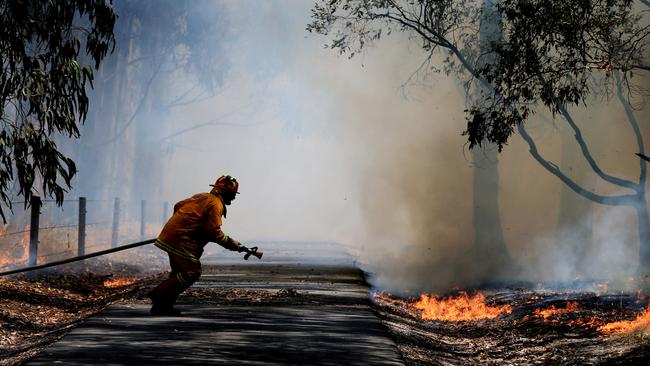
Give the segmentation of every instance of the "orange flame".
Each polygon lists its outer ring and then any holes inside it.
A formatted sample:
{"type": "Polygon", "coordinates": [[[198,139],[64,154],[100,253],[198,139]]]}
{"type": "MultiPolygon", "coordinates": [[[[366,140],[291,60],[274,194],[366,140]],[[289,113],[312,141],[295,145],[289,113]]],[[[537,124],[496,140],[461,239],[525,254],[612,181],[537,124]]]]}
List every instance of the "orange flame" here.
{"type": "Polygon", "coordinates": [[[10,265],[15,263],[15,261],[13,257],[9,255],[1,254],[0,255],[0,268],[2,268],[10,265]]]}
{"type": "Polygon", "coordinates": [[[552,320],[566,314],[572,313],[580,309],[579,303],[575,301],[569,301],[564,308],[560,307],[556,307],[552,305],[545,309],[538,308],[534,310],[534,315],[538,317],[542,317],[544,320],[544,322],[554,322],[558,320],[552,320]]]}
{"type": "Polygon", "coordinates": [[[490,306],[485,303],[485,296],[480,292],[470,297],[466,292],[461,292],[458,296],[439,299],[434,296],[430,296],[425,294],[420,294],[420,300],[412,306],[421,312],[420,314],[423,319],[430,320],[461,321],[469,321],[483,319],[492,319],[504,313],[509,314],[513,311],[509,305],[499,306],[490,306]]]}
{"type": "MultiPolygon", "coordinates": [[[[0,254],[0,268],[17,264],[26,263],[29,257],[29,245],[30,225],[26,225],[24,231],[23,238],[17,244],[13,244],[15,249],[10,248],[9,253],[4,254],[0,254]],[[21,252],[17,258],[16,253],[19,249],[21,252]]],[[[6,230],[3,226],[2,230],[6,235],[6,230]]]]}
{"type": "Polygon", "coordinates": [[[648,307],[639,315],[633,320],[626,320],[608,323],[600,326],[596,329],[600,332],[608,335],[612,334],[616,334],[629,333],[638,330],[646,329],[650,329],[650,307],[648,307]]]}
{"type": "Polygon", "coordinates": [[[120,287],[127,286],[135,282],[136,281],[135,279],[127,278],[118,278],[116,279],[108,279],[104,280],[103,285],[104,287],[111,288],[115,288],[120,287]]]}

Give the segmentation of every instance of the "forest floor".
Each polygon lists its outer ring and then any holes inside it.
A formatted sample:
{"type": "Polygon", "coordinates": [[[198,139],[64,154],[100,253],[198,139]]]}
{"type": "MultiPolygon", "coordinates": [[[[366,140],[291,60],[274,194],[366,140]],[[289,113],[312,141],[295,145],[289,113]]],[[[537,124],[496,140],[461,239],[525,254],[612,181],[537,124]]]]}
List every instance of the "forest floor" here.
{"type": "Polygon", "coordinates": [[[143,273],[138,267],[117,264],[103,259],[98,259],[59,267],[55,270],[42,270],[34,275],[21,274],[0,278],[0,366],[20,364],[59,339],[85,319],[105,309],[109,304],[143,296],[152,283],[162,278],[161,274],[143,273]]]}
{"type": "MultiPolygon", "coordinates": [[[[617,365],[646,364],[650,358],[650,310],[643,310],[648,308],[648,298],[637,293],[599,293],[579,291],[574,289],[532,289],[525,287],[514,287],[486,290],[480,292],[486,305],[506,310],[490,319],[455,321],[422,319],[422,307],[415,304],[421,299],[396,297],[383,293],[373,294],[375,312],[389,331],[407,365],[543,365],[550,364],[573,365],[617,365]]],[[[461,304],[461,311],[457,314],[442,314],[446,316],[463,315],[470,311],[466,304],[461,304]]],[[[463,298],[465,293],[447,298],[463,298]]]]}

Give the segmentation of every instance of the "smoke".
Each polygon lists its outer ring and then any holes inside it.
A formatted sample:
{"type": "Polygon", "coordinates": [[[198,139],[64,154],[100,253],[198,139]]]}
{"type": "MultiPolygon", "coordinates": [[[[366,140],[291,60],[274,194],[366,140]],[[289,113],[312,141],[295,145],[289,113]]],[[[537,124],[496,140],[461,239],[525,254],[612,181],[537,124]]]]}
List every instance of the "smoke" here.
{"type": "MultiPolygon", "coordinates": [[[[351,61],[322,46],[326,40],[305,32],[312,3],[303,1],[248,2],[228,1],[218,3],[229,28],[222,45],[228,66],[216,95],[198,98],[199,102],[171,107],[152,102],[139,112],[137,122],[125,133],[124,144],[140,143],[140,148],[107,150],[104,159],[110,160],[113,153],[127,156],[137,173],[127,170],[129,184],[121,185],[118,172],[91,185],[79,180],[74,194],[81,195],[100,184],[115,184],[117,188],[101,194],[111,199],[121,188],[132,201],[174,202],[204,190],[221,174],[231,174],[239,180],[241,193],[229,209],[223,231],[245,243],[274,240],[339,242],[352,250],[376,287],[394,292],[441,291],[506,279],[553,281],[628,275],[638,261],[638,239],[634,209],[585,204],[587,219],[558,224],[563,184],[532,159],[524,142],[516,135],[496,160],[474,161],[461,134],[465,126],[465,100],[454,77],[434,73],[411,78],[427,55],[403,34],[395,33],[351,61]],[[511,261],[497,272],[488,258],[477,257],[473,214],[475,204],[474,169],[497,169],[500,182],[498,196],[502,235],[511,261]],[[588,243],[586,251],[572,253],[565,248],[582,247],[579,243],[588,243]],[[563,233],[562,245],[557,244],[558,227],[563,233]]],[[[638,160],[632,157],[636,147],[623,111],[613,99],[574,111],[596,160],[606,172],[631,180],[638,179],[638,160]]],[[[572,178],[602,194],[618,194],[615,187],[598,185],[578,149],[563,149],[562,136],[573,136],[561,120],[533,119],[527,126],[545,158],[558,164],[565,156],[576,156],[583,165],[563,166],[572,178]]],[[[169,97],[192,86],[188,77],[168,77],[154,86],[169,97]]],[[[81,168],[90,173],[99,158],[78,156],[81,168]]],[[[115,136],[111,131],[82,134],[82,139],[115,136]]],[[[649,124],[648,116],[637,113],[642,129],[649,124]]]]}
{"type": "MultiPolygon", "coordinates": [[[[565,237],[570,238],[575,248],[579,247],[578,242],[587,239],[575,233],[580,231],[580,224],[592,230],[592,245],[586,253],[580,253],[576,250],[559,251],[551,249],[535,258],[530,276],[534,278],[542,278],[548,281],[555,281],[567,283],[576,280],[607,280],[622,281],[633,275],[638,263],[639,244],[636,209],[628,207],[617,207],[606,210],[598,209],[593,221],[588,224],[580,222],[573,229],[565,233],[565,237]]],[[[532,239],[534,244],[546,245],[542,242],[551,242],[551,238],[537,237],[532,239]]]]}

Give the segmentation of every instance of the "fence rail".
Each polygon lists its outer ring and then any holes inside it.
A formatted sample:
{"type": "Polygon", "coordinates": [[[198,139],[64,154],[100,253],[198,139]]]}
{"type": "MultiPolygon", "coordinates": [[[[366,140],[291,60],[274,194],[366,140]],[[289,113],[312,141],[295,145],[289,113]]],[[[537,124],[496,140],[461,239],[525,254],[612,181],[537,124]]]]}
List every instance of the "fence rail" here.
{"type": "MultiPolygon", "coordinates": [[[[29,244],[27,265],[30,267],[36,266],[39,258],[42,259],[67,252],[76,252],[77,257],[82,257],[86,256],[86,248],[87,226],[111,223],[111,248],[118,248],[118,244],[120,232],[121,204],[120,198],[115,198],[113,202],[112,219],[91,223],[87,223],[87,216],[88,212],[87,203],[92,202],[110,202],[110,200],[90,200],[85,197],[81,197],[77,200],[65,200],[65,202],[78,202],[78,215],[76,224],[55,225],[40,227],[41,208],[44,202],[49,202],[54,200],[42,200],[37,196],[33,196],[30,202],[29,220],[29,227],[24,230],[16,231],[0,234],[0,239],[15,235],[29,233],[29,244]],[[55,253],[49,253],[39,256],[39,234],[46,230],[50,230],[66,228],[70,229],[77,227],[77,248],[68,248],[65,252],[55,253]]],[[[140,201],[140,220],[139,241],[145,241],[147,223],[149,222],[147,213],[148,203],[145,199],[140,201]]],[[[164,224],[167,218],[169,205],[168,202],[154,202],[162,208],[155,210],[162,213],[162,224],[164,224]]],[[[12,249],[19,245],[25,245],[26,238],[21,242],[8,247],[12,249]]]]}
{"type": "Polygon", "coordinates": [[[129,244],[93,253],[75,257],[53,262],[43,264],[39,265],[29,265],[28,267],[1,272],[0,271],[0,276],[3,276],[13,274],[41,269],[64,264],[82,260],[115,252],[137,247],[155,242],[155,238],[143,241],[129,244]]]}

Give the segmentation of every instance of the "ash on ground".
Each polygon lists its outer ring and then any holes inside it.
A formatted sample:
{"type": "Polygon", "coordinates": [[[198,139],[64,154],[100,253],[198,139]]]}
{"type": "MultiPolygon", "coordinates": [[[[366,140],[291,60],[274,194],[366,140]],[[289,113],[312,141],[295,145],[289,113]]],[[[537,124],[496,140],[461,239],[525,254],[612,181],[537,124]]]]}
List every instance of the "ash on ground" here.
{"type": "Polygon", "coordinates": [[[506,309],[501,314],[492,318],[467,321],[439,320],[426,320],[422,318],[423,312],[417,304],[422,299],[397,297],[382,293],[372,294],[374,311],[386,326],[397,345],[407,365],[519,365],[542,364],[585,365],[610,365],[646,363],[650,358],[650,313],[648,309],[648,295],[640,293],[608,293],[604,294],[566,290],[534,290],[514,287],[489,290],[481,292],[487,306],[506,309]]]}

